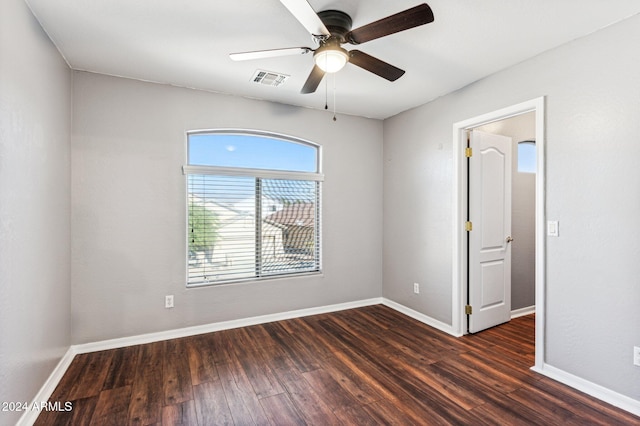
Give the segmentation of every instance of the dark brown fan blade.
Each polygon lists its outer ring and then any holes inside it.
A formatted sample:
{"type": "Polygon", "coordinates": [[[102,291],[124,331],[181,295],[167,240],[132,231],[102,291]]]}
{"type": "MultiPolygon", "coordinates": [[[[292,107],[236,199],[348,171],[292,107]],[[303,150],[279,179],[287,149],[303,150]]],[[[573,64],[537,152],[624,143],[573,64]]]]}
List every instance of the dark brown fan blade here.
{"type": "Polygon", "coordinates": [[[434,21],[434,16],[430,7],[425,3],[387,17],[350,31],[346,36],[346,40],[352,44],[359,44],[382,37],[426,24],[434,21]]]}
{"type": "Polygon", "coordinates": [[[350,58],[349,62],[390,81],[394,81],[404,75],[405,71],[390,64],[378,59],[359,50],[352,50],[349,52],[350,58]]]}
{"type": "Polygon", "coordinates": [[[311,72],[301,91],[302,94],[307,94],[314,93],[322,80],[325,74],[325,72],[320,69],[317,65],[315,65],[311,72]]]}

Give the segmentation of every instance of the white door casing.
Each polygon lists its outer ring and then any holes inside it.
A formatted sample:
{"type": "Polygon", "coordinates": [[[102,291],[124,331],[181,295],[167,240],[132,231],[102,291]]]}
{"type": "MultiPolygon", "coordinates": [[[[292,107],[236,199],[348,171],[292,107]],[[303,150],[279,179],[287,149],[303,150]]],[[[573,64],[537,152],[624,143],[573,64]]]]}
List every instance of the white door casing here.
{"type": "Polygon", "coordinates": [[[452,130],[453,150],[453,175],[452,190],[454,195],[452,202],[453,263],[452,268],[452,335],[461,336],[467,333],[467,317],[464,307],[468,301],[468,249],[467,232],[464,225],[468,214],[468,180],[467,159],[464,154],[467,143],[468,130],[531,111],[535,111],[535,135],[537,155],[536,180],[536,217],[535,238],[536,242],[535,291],[536,304],[535,327],[535,364],[533,370],[544,374],[545,365],[546,295],[546,236],[545,194],[546,188],[545,169],[546,147],[545,122],[545,97],[541,96],[453,123],[452,130]]]}
{"type": "Polygon", "coordinates": [[[472,152],[469,162],[469,220],[473,226],[469,234],[469,303],[473,312],[469,317],[469,332],[474,333],[511,320],[511,183],[512,141],[510,137],[495,135],[475,130],[470,133],[470,145],[472,152]]]}

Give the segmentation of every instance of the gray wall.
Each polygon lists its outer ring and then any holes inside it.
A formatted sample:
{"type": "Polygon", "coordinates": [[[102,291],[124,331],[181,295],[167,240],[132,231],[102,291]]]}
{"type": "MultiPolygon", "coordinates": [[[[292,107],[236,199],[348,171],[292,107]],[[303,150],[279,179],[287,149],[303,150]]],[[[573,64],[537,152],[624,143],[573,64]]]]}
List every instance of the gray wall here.
{"type": "Polygon", "coordinates": [[[640,368],[632,365],[632,347],[640,344],[640,290],[638,286],[640,243],[635,227],[640,209],[640,170],[636,165],[640,152],[638,137],[640,130],[640,81],[637,70],[640,59],[640,16],[634,16],[622,22],[526,61],[425,105],[385,120],[384,133],[384,295],[424,314],[451,324],[452,270],[452,124],[539,96],[546,96],[546,217],[560,222],[560,238],[547,238],[546,362],[557,368],[640,401],[640,368]],[[420,295],[410,294],[410,286],[415,280],[423,285],[420,295]]]}
{"type": "Polygon", "coordinates": [[[535,174],[518,172],[518,141],[535,140],[535,112],[530,112],[479,127],[478,130],[511,137],[513,145],[512,180],[512,236],[514,240],[511,246],[512,263],[511,268],[511,309],[515,310],[535,306],[535,174]]]}
{"type": "MultiPolygon", "coordinates": [[[[2,0],[0,11],[0,402],[31,401],[69,346],[70,339],[70,119],[71,73],[22,0],[2,0]]],[[[14,424],[21,412],[0,412],[0,424],[14,424]]]]}
{"type": "Polygon", "coordinates": [[[74,75],[72,155],[72,245],[73,343],[81,343],[307,308],[380,297],[382,281],[382,121],[342,115],[333,123],[331,113],[81,72],[74,75]],[[185,179],[180,169],[186,160],[186,131],[212,128],[250,128],[296,136],[322,145],[324,181],[323,188],[323,275],[189,289],[185,289],[185,179]],[[164,309],[165,294],[175,295],[175,309],[164,309]]]}

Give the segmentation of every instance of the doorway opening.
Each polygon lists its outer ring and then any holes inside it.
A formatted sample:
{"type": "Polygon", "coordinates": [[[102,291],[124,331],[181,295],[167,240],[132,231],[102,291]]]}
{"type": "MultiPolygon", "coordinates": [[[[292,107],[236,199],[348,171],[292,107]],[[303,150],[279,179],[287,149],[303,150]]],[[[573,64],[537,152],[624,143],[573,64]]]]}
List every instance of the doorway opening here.
{"type": "MultiPolygon", "coordinates": [[[[545,234],[544,191],[545,173],[544,166],[545,150],[544,127],[544,97],[535,99],[455,123],[453,127],[454,183],[454,202],[453,287],[453,298],[452,302],[453,330],[457,335],[467,334],[467,318],[466,309],[468,297],[467,281],[469,272],[468,263],[468,247],[467,214],[469,206],[468,198],[469,190],[466,150],[468,132],[477,128],[489,129],[504,120],[526,114],[535,114],[535,133],[532,137],[535,142],[536,153],[535,166],[535,226],[533,238],[535,242],[535,310],[536,314],[535,359],[535,368],[543,365],[544,344],[545,268],[545,234]]],[[[527,311],[524,306],[521,314],[527,311]]]]}

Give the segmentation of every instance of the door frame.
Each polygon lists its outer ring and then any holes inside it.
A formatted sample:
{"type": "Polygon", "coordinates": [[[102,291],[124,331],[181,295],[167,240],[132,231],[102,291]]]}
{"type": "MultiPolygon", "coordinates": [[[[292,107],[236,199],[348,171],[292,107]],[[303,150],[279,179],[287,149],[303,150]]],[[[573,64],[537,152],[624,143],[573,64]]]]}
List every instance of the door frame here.
{"type": "Polygon", "coordinates": [[[545,304],[546,296],[545,291],[546,265],[545,248],[545,133],[544,96],[464,120],[453,124],[453,227],[454,233],[453,237],[452,306],[452,331],[459,336],[466,334],[466,316],[464,307],[467,303],[467,252],[468,246],[465,226],[468,205],[467,198],[468,191],[467,178],[468,173],[465,152],[467,144],[466,134],[468,130],[493,122],[534,111],[535,115],[536,167],[535,220],[535,303],[536,314],[535,325],[535,368],[543,368],[544,358],[545,304]]]}

